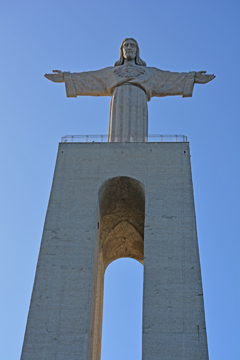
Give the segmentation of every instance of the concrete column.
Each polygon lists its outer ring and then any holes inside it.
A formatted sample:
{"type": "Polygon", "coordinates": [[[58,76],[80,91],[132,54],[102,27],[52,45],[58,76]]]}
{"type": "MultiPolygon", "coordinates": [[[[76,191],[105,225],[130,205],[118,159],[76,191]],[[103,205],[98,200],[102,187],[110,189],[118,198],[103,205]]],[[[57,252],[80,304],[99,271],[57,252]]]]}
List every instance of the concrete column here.
{"type": "Polygon", "coordinates": [[[208,359],[206,332],[203,303],[203,298],[197,236],[189,151],[188,147],[184,143],[175,148],[171,143],[156,156],[150,152],[149,163],[149,173],[146,191],[144,250],[144,284],[143,307],[143,359],[151,360],[208,359]]]}

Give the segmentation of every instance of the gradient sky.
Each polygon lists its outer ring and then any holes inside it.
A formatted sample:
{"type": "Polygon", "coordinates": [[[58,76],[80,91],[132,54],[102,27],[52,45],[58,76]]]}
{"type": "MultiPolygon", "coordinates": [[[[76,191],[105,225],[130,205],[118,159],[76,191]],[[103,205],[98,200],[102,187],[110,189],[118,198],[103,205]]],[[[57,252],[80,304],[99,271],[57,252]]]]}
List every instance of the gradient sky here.
{"type": "MultiPolygon", "coordinates": [[[[126,37],[135,37],[139,44],[141,57],[147,64],[164,70],[177,71],[206,70],[217,75],[213,81],[205,85],[195,85],[193,98],[172,97],[154,98],[149,102],[149,134],[185,134],[190,143],[192,169],[203,285],[207,331],[210,360],[240,360],[239,338],[240,303],[239,254],[240,247],[239,234],[239,149],[239,112],[240,79],[239,26],[240,2],[232,0],[192,1],[188,0],[138,1],[25,1],[7,0],[0,3],[1,84],[0,89],[1,142],[1,173],[0,202],[1,206],[0,247],[0,360],[19,360],[21,351],[45,214],[47,207],[58,146],[61,136],[68,134],[107,134],[110,97],[90,97],[66,98],[64,85],[50,82],[42,76],[53,69],[76,71],[96,70],[111,65],[118,59],[120,43],[126,37]]],[[[141,360],[141,326],[142,266],[133,260],[119,260],[109,266],[106,274],[105,303],[108,310],[104,312],[102,360],[141,360]]]]}

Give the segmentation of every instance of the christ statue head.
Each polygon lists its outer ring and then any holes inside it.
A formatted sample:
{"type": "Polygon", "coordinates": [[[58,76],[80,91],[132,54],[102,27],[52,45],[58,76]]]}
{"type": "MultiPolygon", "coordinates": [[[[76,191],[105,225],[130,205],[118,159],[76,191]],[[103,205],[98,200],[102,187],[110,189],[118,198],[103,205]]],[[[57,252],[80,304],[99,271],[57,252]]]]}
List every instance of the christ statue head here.
{"type": "Polygon", "coordinates": [[[114,66],[119,66],[124,64],[124,59],[130,59],[135,58],[135,63],[138,65],[142,66],[146,66],[146,63],[140,58],[139,53],[139,48],[138,44],[136,40],[132,38],[125,38],[122,42],[120,48],[120,56],[119,60],[114,63],[114,66]]]}

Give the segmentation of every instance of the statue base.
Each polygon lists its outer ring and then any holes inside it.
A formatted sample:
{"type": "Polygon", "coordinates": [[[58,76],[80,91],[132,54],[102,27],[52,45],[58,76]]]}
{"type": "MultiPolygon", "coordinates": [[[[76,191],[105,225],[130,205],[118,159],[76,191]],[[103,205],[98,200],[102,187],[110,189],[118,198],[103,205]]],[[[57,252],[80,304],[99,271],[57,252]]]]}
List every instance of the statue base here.
{"type": "Polygon", "coordinates": [[[176,143],[97,143],[60,143],[56,163],[52,187],[45,222],[23,347],[21,360],[55,359],[62,360],[99,360],[101,351],[101,333],[104,271],[107,265],[116,258],[128,256],[144,263],[142,360],[172,360],[185,359],[208,360],[207,343],[200,267],[198,249],[189,148],[188,142],[176,143]]]}

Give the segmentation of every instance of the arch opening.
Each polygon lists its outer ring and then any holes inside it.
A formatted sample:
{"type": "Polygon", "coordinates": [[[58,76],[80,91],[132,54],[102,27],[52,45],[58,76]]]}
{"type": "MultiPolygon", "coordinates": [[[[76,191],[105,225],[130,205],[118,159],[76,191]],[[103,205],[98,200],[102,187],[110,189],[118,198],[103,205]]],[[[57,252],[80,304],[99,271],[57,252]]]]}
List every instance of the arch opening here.
{"type": "Polygon", "coordinates": [[[88,360],[100,360],[101,354],[102,323],[103,307],[104,274],[107,267],[115,260],[122,258],[131,258],[138,261],[143,265],[144,257],[144,228],[145,206],[145,194],[143,185],[137,180],[133,178],[124,176],[119,176],[105,181],[99,190],[99,203],[98,214],[96,222],[96,232],[94,258],[94,268],[92,288],[90,327],[88,350],[88,360]]]}
{"type": "Polygon", "coordinates": [[[142,327],[142,303],[143,281],[143,267],[138,261],[127,258],[122,258],[114,261],[108,266],[105,273],[105,277],[103,314],[101,360],[108,359],[141,359],[142,327]]]}

